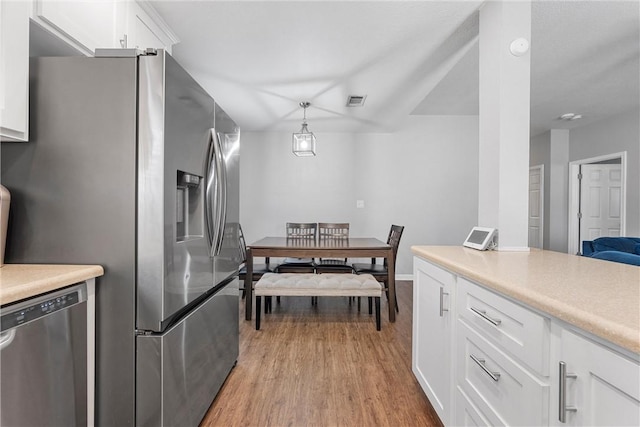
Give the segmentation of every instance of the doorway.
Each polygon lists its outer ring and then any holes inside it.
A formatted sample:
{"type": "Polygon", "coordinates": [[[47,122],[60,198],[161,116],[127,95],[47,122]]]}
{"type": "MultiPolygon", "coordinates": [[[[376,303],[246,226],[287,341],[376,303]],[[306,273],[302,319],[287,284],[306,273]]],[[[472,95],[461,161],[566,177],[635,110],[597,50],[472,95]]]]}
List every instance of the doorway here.
{"type": "Polygon", "coordinates": [[[582,242],[604,236],[616,237],[625,235],[626,229],[626,152],[570,162],[569,167],[570,174],[569,185],[569,236],[568,247],[569,253],[581,254],[582,242]]]}
{"type": "Polygon", "coordinates": [[[531,248],[543,248],[544,222],[544,165],[530,166],[529,173],[529,197],[528,220],[528,246],[531,248]]]}

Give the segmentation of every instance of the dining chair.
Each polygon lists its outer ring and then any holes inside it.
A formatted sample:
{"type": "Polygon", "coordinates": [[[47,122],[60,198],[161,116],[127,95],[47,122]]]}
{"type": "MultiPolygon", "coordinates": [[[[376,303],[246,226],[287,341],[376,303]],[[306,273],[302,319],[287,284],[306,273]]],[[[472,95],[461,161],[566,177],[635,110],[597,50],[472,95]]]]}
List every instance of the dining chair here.
{"type": "MultiPolygon", "coordinates": [[[[317,223],[298,223],[288,222],[286,225],[286,238],[295,241],[298,245],[303,245],[307,244],[311,245],[315,244],[317,237],[317,223]]],[[[313,258],[293,258],[289,257],[284,259],[282,263],[276,267],[275,272],[280,273],[315,273],[315,263],[313,258]]]]}
{"type": "MultiPolygon", "coordinates": [[[[348,244],[349,232],[349,223],[318,223],[319,241],[325,245],[338,247],[348,244]]],[[[347,258],[320,258],[316,263],[316,273],[354,273],[353,267],[347,263],[347,258]]]]}
{"type": "MultiPolygon", "coordinates": [[[[246,277],[246,272],[247,250],[246,243],[242,228],[240,224],[238,224],[238,233],[239,245],[241,261],[239,271],[240,290],[242,290],[242,298],[244,298],[246,294],[246,290],[244,287],[244,281],[246,277]]],[[[265,273],[273,272],[274,270],[270,265],[270,260],[267,256],[265,259],[265,264],[253,264],[252,277],[252,282],[258,281],[265,273]]]]}
{"type": "MultiPolygon", "coordinates": [[[[388,260],[386,257],[381,265],[376,263],[376,258],[372,258],[370,263],[354,263],[353,268],[356,274],[371,274],[380,282],[384,284],[384,289],[388,299],[389,295],[388,276],[388,260]]],[[[394,255],[394,272],[395,270],[395,263],[400,240],[405,226],[392,225],[386,243],[392,246],[394,255]]],[[[399,310],[396,298],[395,307],[397,313],[399,310]]],[[[371,299],[369,303],[371,311],[371,299]]]]}

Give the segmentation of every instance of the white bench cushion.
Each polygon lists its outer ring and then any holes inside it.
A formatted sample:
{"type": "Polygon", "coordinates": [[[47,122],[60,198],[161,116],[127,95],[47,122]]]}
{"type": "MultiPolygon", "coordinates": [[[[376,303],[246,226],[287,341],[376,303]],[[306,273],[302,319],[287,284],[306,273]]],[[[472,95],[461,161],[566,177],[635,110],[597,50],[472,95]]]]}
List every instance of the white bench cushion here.
{"type": "Polygon", "coordinates": [[[265,273],[254,286],[255,296],[363,296],[380,297],[382,293],[382,286],[372,275],[368,274],[357,275],[353,274],[325,274],[303,273],[265,273]]]}

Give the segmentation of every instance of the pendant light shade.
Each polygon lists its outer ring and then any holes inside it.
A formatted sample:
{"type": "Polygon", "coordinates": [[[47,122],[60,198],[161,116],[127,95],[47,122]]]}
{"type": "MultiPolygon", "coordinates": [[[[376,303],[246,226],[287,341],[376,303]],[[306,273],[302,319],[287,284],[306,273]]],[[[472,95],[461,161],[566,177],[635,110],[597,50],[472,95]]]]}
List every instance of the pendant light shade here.
{"type": "Polygon", "coordinates": [[[314,134],[308,130],[306,119],[306,109],[310,106],[310,102],[302,102],[298,105],[304,109],[304,116],[301,130],[297,133],[293,133],[292,140],[292,151],[297,156],[316,156],[316,138],[314,134]]]}

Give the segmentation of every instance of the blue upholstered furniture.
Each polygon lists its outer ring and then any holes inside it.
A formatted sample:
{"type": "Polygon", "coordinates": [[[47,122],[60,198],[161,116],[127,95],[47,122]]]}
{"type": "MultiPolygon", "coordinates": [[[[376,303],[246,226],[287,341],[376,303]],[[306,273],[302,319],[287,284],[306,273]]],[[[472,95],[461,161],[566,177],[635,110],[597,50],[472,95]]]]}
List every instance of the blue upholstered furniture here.
{"type": "Polygon", "coordinates": [[[640,266],[640,238],[634,237],[601,237],[591,241],[583,241],[582,255],[597,259],[607,260],[617,262],[638,266],[640,266]]]}

